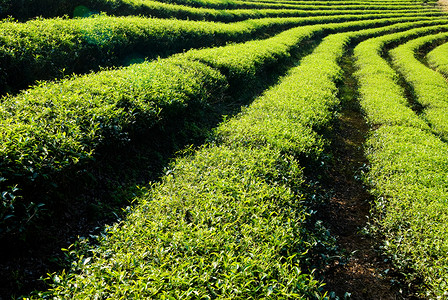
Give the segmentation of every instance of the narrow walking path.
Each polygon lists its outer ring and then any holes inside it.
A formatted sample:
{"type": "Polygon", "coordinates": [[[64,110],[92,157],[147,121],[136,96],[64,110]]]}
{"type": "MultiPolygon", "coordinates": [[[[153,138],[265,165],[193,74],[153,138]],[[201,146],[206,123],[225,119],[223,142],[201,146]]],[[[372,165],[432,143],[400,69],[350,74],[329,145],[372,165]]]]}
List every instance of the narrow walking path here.
{"type": "Polygon", "coordinates": [[[343,105],[340,115],[335,124],[332,138],[333,164],[328,170],[326,186],[332,193],[330,201],[321,212],[321,217],[329,228],[331,233],[336,237],[341,256],[325,268],[323,275],[326,284],[325,288],[331,296],[341,299],[383,300],[392,299],[418,299],[411,296],[409,291],[404,291],[400,286],[392,283],[399,281],[393,277],[389,261],[375,250],[381,243],[363,232],[367,224],[373,199],[361,179],[362,174],[368,163],[364,155],[363,145],[369,128],[364,119],[357,104],[356,83],[352,76],[353,68],[351,55],[346,57],[342,63],[344,71],[344,81],[340,87],[340,95],[343,105]]]}
{"type": "Polygon", "coordinates": [[[383,272],[390,267],[374,249],[375,240],[360,232],[367,224],[370,208],[371,198],[361,181],[356,178],[365,162],[361,145],[367,128],[361,116],[358,112],[349,109],[343,111],[335,130],[334,148],[338,159],[329,172],[329,179],[333,193],[327,208],[324,212],[330,231],[335,235],[342,254],[341,259],[337,260],[325,270],[326,290],[335,292],[340,297],[351,295],[351,299],[397,299],[396,294],[388,279],[384,277],[383,272]]]}

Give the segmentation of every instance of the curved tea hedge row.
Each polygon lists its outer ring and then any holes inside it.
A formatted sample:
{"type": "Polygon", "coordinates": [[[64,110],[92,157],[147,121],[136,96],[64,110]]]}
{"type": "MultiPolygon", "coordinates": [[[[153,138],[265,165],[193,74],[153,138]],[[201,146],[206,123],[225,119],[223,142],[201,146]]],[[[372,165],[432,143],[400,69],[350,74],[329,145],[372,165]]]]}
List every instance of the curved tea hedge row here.
{"type": "MultiPolygon", "coordinates": [[[[387,35],[368,40],[355,48],[355,56],[357,60],[357,65],[360,70],[355,73],[359,82],[360,102],[368,120],[373,125],[383,124],[394,125],[402,125],[413,126],[421,128],[427,128],[407,104],[408,101],[403,90],[397,83],[398,79],[398,75],[381,56],[385,47],[402,42],[407,39],[418,37],[419,35],[430,34],[446,28],[438,26],[430,26],[428,27],[415,29],[408,32],[387,35]],[[377,89],[376,84],[378,84],[383,88],[377,89]]],[[[421,25],[428,25],[447,22],[441,21],[439,22],[422,22],[421,25]]]]}
{"type": "Polygon", "coordinates": [[[159,2],[185,5],[195,7],[204,7],[225,9],[246,8],[256,9],[269,8],[279,8],[310,9],[319,10],[338,9],[342,8],[347,9],[351,8],[358,9],[418,9],[422,7],[422,4],[418,2],[394,1],[315,1],[247,1],[226,1],[204,0],[159,0],[159,2]]]}
{"type": "MultiPolygon", "coordinates": [[[[419,3],[393,4],[375,3],[358,3],[354,4],[345,2],[341,2],[337,4],[334,3],[330,6],[325,3],[317,1],[310,1],[306,3],[301,3],[287,4],[246,2],[240,1],[231,8],[227,7],[228,10],[233,9],[278,9],[285,10],[283,9],[310,10],[318,10],[322,11],[329,10],[362,10],[366,11],[371,10],[418,10],[422,9],[422,5],[419,3]]],[[[179,4],[188,6],[201,8],[206,7],[212,7],[207,5],[189,5],[183,1],[154,1],[169,4],[179,4]]],[[[136,1],[120,0],[124,3],[131,3],[135,5],[136,1]]],[[[143,6],[149,2],[145,0],[140,2],[143,6]]],[[[213,8],[223,8],[214,6],[213,8]]]]}
{"type": "MultiPolygon", "coordinates": [[[[338,105],[336,82],[340,75],[340,68],[337,64],[350,37],[374,34],[375,30],[329,36],[296,68],[276,86],[265,93],[239,115],[218,127],[214,142],[201,148],[194,154],[175,161],[160,183],[156,185],[144,196],[126,221],[109,229],[98,248],[85,254],[80,253],[72,271],[53,277],[55,283],[50,291],[38,294],[39,298],[64,298],[81,299],[86,297],[167,298],[211,297],[233,299],[269,297],[306,299],[324,297],[319,290],[320,284],[309,274],[308,253],[320,244],[329,242],[319,233],[319,223],[312,224],[305,206],[312,204],[307,196],[297,157],[309,153],[317,159],[322,150],[322,139],[314,129],[328,127],[334,115],[334,107],[338,105]],[[297,89],[297,80],[307,83],[302,89],[297,89]],[[309,116],[302,118],[303,112],[309,116]]],[[[392,26],[383,31],[396,28],[392,26]]]]}
{"type": "MultiPolygon", "coordinates": [[[[26,188],[37,185],[58,183],[56,178],[63,177],[71,168],[80,166],[92,158],[96,149],[101,146],[127,143],[130,138],[155,126],[161,121],[165,122],[176,121],[175,115],[182,113],[194,103],[210,103],[223,97],[223,93],[237,93],[254,84],[263,72],[277,68],[289,60],[294,52],[300,50],[300,43],[330,31],[357,29],[392,24],[409,18],[397,19],[346,22],[341,24],[310,25],[291,29],[269,39],[215,48],[189,51],[174,58],[150,63],[139,64],[119,70],[107,71],[46,84],[26,91],[15,97],[4,98],[0,107],[0,122],[5,129],[1,134],[0,163],[3,178],[0,184],[6,196],[11,194],[11,190],[26,188]],[[181,75],[185,67],[186,75],[181,75]],[[230,82],[230,90],[226,85],[230,82]]],[[[1,213],[1,218],[5,224],[13,224],[22,223],[21,214],[29,204],[9,195],[5,200],[1,213]]]]}
{"type": "MultiPolygon", "coordinates": [[[[224,10],[218,10],[202,8],[186,7],[182,5],[169,4],[153,1],[145,1],[143,5],[137,6],[125,3],[121,3],[119,7],[107,8],[100,10],[112,15],[122,16],[131,15],[142,15],[160,18],[173,18],[195,20],[202,20],[224,22],[233,22],[247,19],[251,19],[273,17],[297,17],[324,16],[348,14],[364,14],[365,10],[349,10],[345,9],[337,10],[323,10],[318,11],[310,10],[280,9],[246,9],[224,10]]],[[[410,10],[405,9],[401,10],[368,10],[369,13],[383,14],[384,13],[420,13],[431,14],[435,16],[441,16],[440,11],[436,9],[432,10],[423,8],[410,10]]]]}
{"type": "Polygon", "coordinates": [[[133,65],[124,71],[106,71],[95,74],[43,85],[14,97],[4,98],[0,107],[0,115],[2,127],[0,153],[2,204],[0,212],[2,234],[19,229],[28,223],[32,216],[27,216],[27,212],[33,209],[33,200],[18,197],[23,189],[28,190],[37,186],[46,187],[47,191],[54,185],[69,177],[91,159],[99,146],[125,144],[130,137],[155,126],[161,119],[173,117],[183,112],[187,106],[204,103],[220,97],[226,86],[226,80],[219,72],[200,63],[174,59],[133,65]]]}
{"type": "Polygon", "coordinates": [[[421,4],[419,3],[401,2],[395,1],[387,3],[387,2],[378,3],[366,1],[335,1],[332,3],[321,1],[305,1],[292,3],[266,2],[237,1],[221,2],[216,1],[190,0],[166,0],[160,1],[159,2],[178,4],[196,7],[225,8],[225,9],[246,8],[256,9],[265,8],[277,8],[282,9],[286,8],[310,10],[352,9],[363,10],[375,9],[400,10],[421,9],[421,4]]]}
{"type": "MultiPolygon", "coordinates": [[[[9,88],[22,88],[36,80],[50,79],[75,72],[80,73],[103,66],[109,66],[132,63],[139,60],[143,61],[146,56],[151,57],[194,47],[201,47],[233,41],[248,39],[258,27],[256,23],[247,22],[229,25],[216,23],[142,18],[138,17],[114,17],[101,16],[93,18],[69,20],[67,19],[37,20],[21,23],[7,21],[0,23],[0,59],[2,84],[0,88],[3,93],[9,88]]],[[[269,26],[266,22],[258,25],[265,28],[269,26]]],[[[284,21],[270,20],[276,24],[284,21]]]]}
{"type": "MultiPolygon", "coordinates": [[[[345,14],[363,14],[367,12],[364,8],[356,9],[345,9],[342,1],[340,10],[318,10],[285,8],[278,7],[274,9],[265,8],[251,9],[215,9],[203,7],[190,7],[182,5],[161,2],[149,0],[95,0],[79,2],[67,1],[62,3],[59,0],[57,5],[51,0],[47,0],[48,4],[36,1],[36,5],[25,5],[21,6],[20,1],[15,4],[21,7],[14,7],[14,4],[4,11],[0,12],[0,16],[6,17],[7,15],[11,15],[16,18],[25,19],[36,16],[53,17],[66,15],[73,16],[88,16],[100,12],[105,12],[109,14],[122,16],[129,15],[143,15],[161,18],[173,18],[195,20],[202,20],[226,22],[230,22],[253,18],[278,17],[297,17],[345,14]]],[[[394,9],[387,10],[392,6],[378,6],[378,9],[366,10],[370,13],[375,13],[380,14],[388,12],[414,13],[421,12],[431,12],[440,16],[440,10],[417,5],[409,7],[407,5],[398,10],[394,9]]]]}
{"type": "Polygon", "coordinates": [[[371,29],[330,35],[277,85],[267,91],[236,117],[217,127],[213,141],[192,154],[177,160],[170,166],[166,176],[145,195],[138,199],[138,203],[127,220],[108,229],[101,239],[99,246],[86,252],[71,251],[77,258],[73,264],[71,272],[54,275],[52,288],[35,296],[43,299],[58,298],[82,299],[87,297],[138,298],[168,298],[211,297],[233,299],[270,297],[307,299],[326,297],[319,290],[320,284],[309,274],[308,253],[319,247],[332,245],[321,234],[318,223],[315,228],[305,207],[313,204],[306,192],[306,183],[300,177],[298,156],[320,160],[325,142],[318,132],[330,126],[339,103],[336,84],[341,78],[342,71],[338,62],[344,54],[349,43],[386,33],[412,28],[418,24],[406,23],[371,29]]]}
{"type": "MultiPolygon", "coordinates": [[[[200,10],[188,10],[188,5],[197,8],[219,9],[221,10],[228,9],[265,9],[269,8],[280,9],[288,8],[297,9],[316,9],[311,5],[319,5],[322,10],[328,7],[346,5],[356,8],[358,6],[362,9],[381,5],[380,9],[420,9],[422,4],[418,1],[414,2],[384,1],[375,2],[341,1],[326,2],[320,1],[296,1],[292,2],[268,1],[210,1],[198,0],[192,1],[186,0],[168,1],[157,1],[101,0],[87,0],[79,1],[57,0],[25,0],[21,1],[3,0],[0,9],[0,17],[11,15],[16,18],[22,19],[31,18],[36,16],[53,17],[66,15],[70,16],[85,16],[102,11],[107,11],[112,14],[117,13],[121,10],[149,7],[156,8],[158,2],[160,3],[159,8],[164,8],[172,11],[175,6],[178,11],[181,5],[187,6],[184,10],[190,13],[196,12],[195,16],[219,15],[224,18],[226,13],[220,12],[213,12],[213,10],[202,10],[202,14],[199,14],[200,10]],[[173,4],[176,6],[163,5],[165,4],[173,4]]],[[[157,13],[164,13],[160,9],[157,13]]]]}
{"type": "Polygon", "coordinates": [[[430,67],[443,74],[445,77],[448,76],[448,43],[445,43],[435,48],[427,54],[426,58],[428,63],[430,67]]]}
{"type": "Polygon", "coordinates": [[[418,29],[377,38],[362,43],[355,48],[356,65],[359,69],[356,74],[360,85],[361,104],[370,122],[376,125],[367,142],[367,156],[371,164],[368,175],[368,179],[373,188],[373,193],[378,196],[376,204],[379,229],[386,239],[384,247],[394,260],[396,267],[406,273],[409,281],[423,279],[424,285],[420,287],[422,294],[429,298],[446,296],[448,280],[448,270],[446,234],[448,171],[446,160],[448,146],[433,134],[420,116],[412,111],[402,88],[397,85],[397,74],[381,57],[384,47],[408,39],[448,29],[447,25],[418,29]],[[371,83],[380,83],[382,87],[380,91],[371,83]]]}
{"type": "Polygon", "coordinates": [[[367,144],[370,164],[369,178],[374,187],[374,193],[379,196],[377,207],[382,214],[378,221],[381,227],[381,233],[386,236],[385,249],[394,260],[395,266],[405,274],[409,282],[418,281],[424,281],[418,287],[422,296],[429,298],[443,298],[447,296],[448,273],[447,269],[448,263],[446,254],[448,250],[446,242],[447,236],[447,230],[446,226],[448,213],[446,202],[448,196],[447,189],[447,183],[448,167],[446,161],[448,150],[447,144],[428,131],[406,126],[382,126],[372,134],[367,144]]]}
{"type": "Polygon", "coordinates": [[[424,107],[422,116],[425,120],[430,125],[432,130],[444,140],[448,140],[448,84],[443,76],[427,67],[414,56],[416,52],[425,47],[429,47],[438,42],[448,41],[448,33],[440,33],[438,34],[425,36],[411,41],[394,49],[390,52],[394,62],[398,69],[403,75],[412,88],[417,102],[424,107]]]}
{"type": "MultiPolygon", "coordinates": [[[[121,65],[141,61],[147,57],[151,58],[190,49],[254,39],[255,37],[301,25],[368,19],[375,15],[347,15],[324,17],[256,19],[229,24],[209,22],[154,19],[135,17],[114,17],[100,16],[92,18],[71,20],[65,19],[36,20],[22,23],[8,21],[0,22],[0,94],[23,88],[37,80],[51,79],[74,73],[81,73],[102,67],[121,65]]],[[[384,14],[382,18],[400,17],[396,14],[384,14]]]]}
{"type": "MultiPolygon", "coordinates": [[[[19,198],[21,190],[58,183],[89,163],[106,149],[122,147],[153,129],[177,122],[185,116],[204,112],[211,105],[236,98],[255,87],[272,72],[283,72],[292,65],[297,65],[280,82],[215,130],[208,143],[172,163],[161,180],[136,202],[127,219],[107,229],[95,246],[68,251],[74,259],[71,270],[52,275],[52,286],[47,292],[35,292],[34,297],[47,299],[124,298],[147,299],[201,298],[254,299],[326,298],[321,282],[313,277],[314,259],[320,252],[334,248],[332,240],[312,212],[314,198],[302,171],[325,157],[328,143],[320,133],[329,130],[340,106],[338,86],[343,79],[340,61],[354,44],[361,42],[354,50],[361,106],[372,127],[366,152],[371,165],[367,177],[377,197],[377,225],[386,238],[385,248],[398,266],[410,278],[422,279],[421,291],[429,297],[445,298],[448,281],[446,230],[447,208],[447,145],[434,134],[437,124],[427,116],[433,107],[423,105],[425,78],[415,73],[420,64],[413,53],[443,35],[429,36],[448,29],[446,16],[431,4],[398,1],[350,2],[294,1],[172,1],[103,0],[77,7],[74,15],[80,16],[102,11],[124,15],[134,14],[230,22],[245,19],[259,19],[229,24],[204,22],[99,16],[87,19],[36,20],[24,23],[2,21],[4,61],[11,62],[11,71],[6,71],[6,62],[0,65],[3,78],[12,82],[11,72],[19,68],[31,74],[29,81],[48,68],[48,78],[59,72],[79,72],[69,67],[80,61],[87,70],[106,63],[115,64],[121,57],[138,53],[161,55],[233,41],[251,40],[245,43],[207,49],[196,49],[164,59],[40,84],[17,95],[4,97],[0,102],[0,183],[1,191],[0,234],[11,231],[28,221],[25,212],[35,205],[30,198],[19,198]],[[401,77],[384,57],[387,50],[415,38],[392,51],[393,61],[405,76],[401,77]],[[253,40],[294,26],[299,26],[263,40],[253,40]],[[414,86],[415,100],[400,84],[414,86]],[[312,53],[303,57],[304,50],[310,50],[320,41],[312,53]],[[282,18],[260,19],[268,16],[277,16],[282,18]]],[[[70,12],[80,3],[60,2],[59,11],[70,12]]],[[[49,198],[45,208],[57,205],[49,198]]]]}
{"type": "Polygon", "coordinates": [[[44,299],[62,298],[81,299],[95,297],[139,299],[199,298],[254,299],[261,296],[305,299],[319,294],[319,283],[308,274],[306,267],[302,267],[304,258],[316,239],[305,227],[308,216],[303,204],[305,186],[300,166],[294,157],[283,154],[276,149],[221,145],[203,147],[193,155],[176,161],[171,167],[170,173],[144,197],[139,200],[139,204],[125,222],[111,228],[99,247],[76,258],[72,272],[52,277],[58,282],[50,291],[40,294],[35,298],[44,299]]]}

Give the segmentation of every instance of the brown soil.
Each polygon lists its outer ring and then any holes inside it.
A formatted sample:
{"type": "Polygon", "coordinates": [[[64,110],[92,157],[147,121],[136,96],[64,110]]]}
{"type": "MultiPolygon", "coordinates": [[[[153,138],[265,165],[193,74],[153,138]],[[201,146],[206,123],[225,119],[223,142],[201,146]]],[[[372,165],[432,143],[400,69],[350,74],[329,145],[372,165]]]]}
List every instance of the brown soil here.
{"type": "Polygon", "coordinates": [[[324,273],[327,291],[332,292],[344,300],[344,295],[351,295],[350,299],[384,299],[401,299],[388,278],[384,274],[390,267],[385,260],[373,248],[379,242],[360,232],[367,224],[372,198],[361,181],[355,178],[355,174],[359,173],[359,169],[367,163],[361,146],[368,128],[360,114],[351,110],[347,110],[340,116],[336,129],[334,142],[335,155],[338,159],[329,173],[329,179],[333,193],[330,202],[323,213],[333,235],[336,235],[337,241],[342,253],[341,258],[328,265],[324,273]]]}
{"type": "Polygon", "coordinates": [[[393,283],[399,282],[388,259],[384,257],[376,250],[382,243],[381,239],[364,234],[363,230],[368,224],[373,198],[360,178],[368,163],[364,155],[363,145],[369,128],[364,119],[357,104],[356,81],[351,75],[354,70],[351,56],[347,56],[342,63],[344,71],[344,81],[340,88],[343,107],[334,127],[331,139],[334,159],[333,164],[328,170],[326,187],[333,192],[328,204],[323,207],[320,217],[325,221],[331,232],[336,238],[341,253],[339,258],[327,265],[323,271],[325,285],[324,289],[332,296],[336,296],[340,299],[384,300],[393,299],[419,299],[411,296],[410,291],[403,291],[402,286],[393,283]]]}

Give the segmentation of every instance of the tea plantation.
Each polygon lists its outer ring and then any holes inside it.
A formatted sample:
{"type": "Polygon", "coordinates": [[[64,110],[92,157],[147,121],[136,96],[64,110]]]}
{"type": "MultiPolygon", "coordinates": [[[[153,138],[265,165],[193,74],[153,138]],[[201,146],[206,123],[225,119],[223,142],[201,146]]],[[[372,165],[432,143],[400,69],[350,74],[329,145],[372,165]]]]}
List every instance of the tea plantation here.
{"type": "Polygon", "coordinates": [[[47,299],[350,299],[377,299],[373,294],[348,285],[336,291],[326,282],[335,259],[342,265],[353,259],[339,243],[343,236],[327,215],[334,181],[329,175],[337,164],[355,166],[350,157],[339,157],[339,126],[348,110],[356,112],[357,122],[367,124],[363,141],[349,146],[359,150],[366,162],[348,175],[368,192],[370,212],[355,217],[369,220],[357,234],[371,240],[379,259],[389,262],[388,270],[377,270],[397,299],[447,299],[448,293],[448,19],[443,3],[422,0],[27,0],[1,0],[0,5],[0,225],[0,278],[0,298],[47,299]]]}

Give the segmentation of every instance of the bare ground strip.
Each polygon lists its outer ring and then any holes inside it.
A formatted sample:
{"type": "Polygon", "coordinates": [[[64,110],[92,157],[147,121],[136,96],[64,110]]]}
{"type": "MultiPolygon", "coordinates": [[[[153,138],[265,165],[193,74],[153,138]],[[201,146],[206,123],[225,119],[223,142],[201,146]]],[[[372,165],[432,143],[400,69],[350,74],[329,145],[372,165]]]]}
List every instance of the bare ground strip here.
{"type": "Polygon", "coordinates": [[[357,102],[356,81],[351,74],[354,70],[352,54],[347,54],[342,61],[342,67],[344,71],[344,77],[340,87],[340,95],[342,103],[342,108],[336,121],[330,137],[333,158],[331,166],[327,169],[326,179],[324,184],[331,193],[329,202],[321,208],[320,216],[326,223],[331,233],[336,237],[340,253],[324,269],[322,275],[326,284],[324,288],[332,299],[388,300],[393,299],[418,299],[400,283],[399,275],[394,272],[388,259],[380,254],[378,247],[382,244],[381,240],[365,233],[369,220],[371,206],[374,200],[361,178],[368,165],[368,161],[364,155],[363,145],[370,128],[364,119],[357,102]]]}

